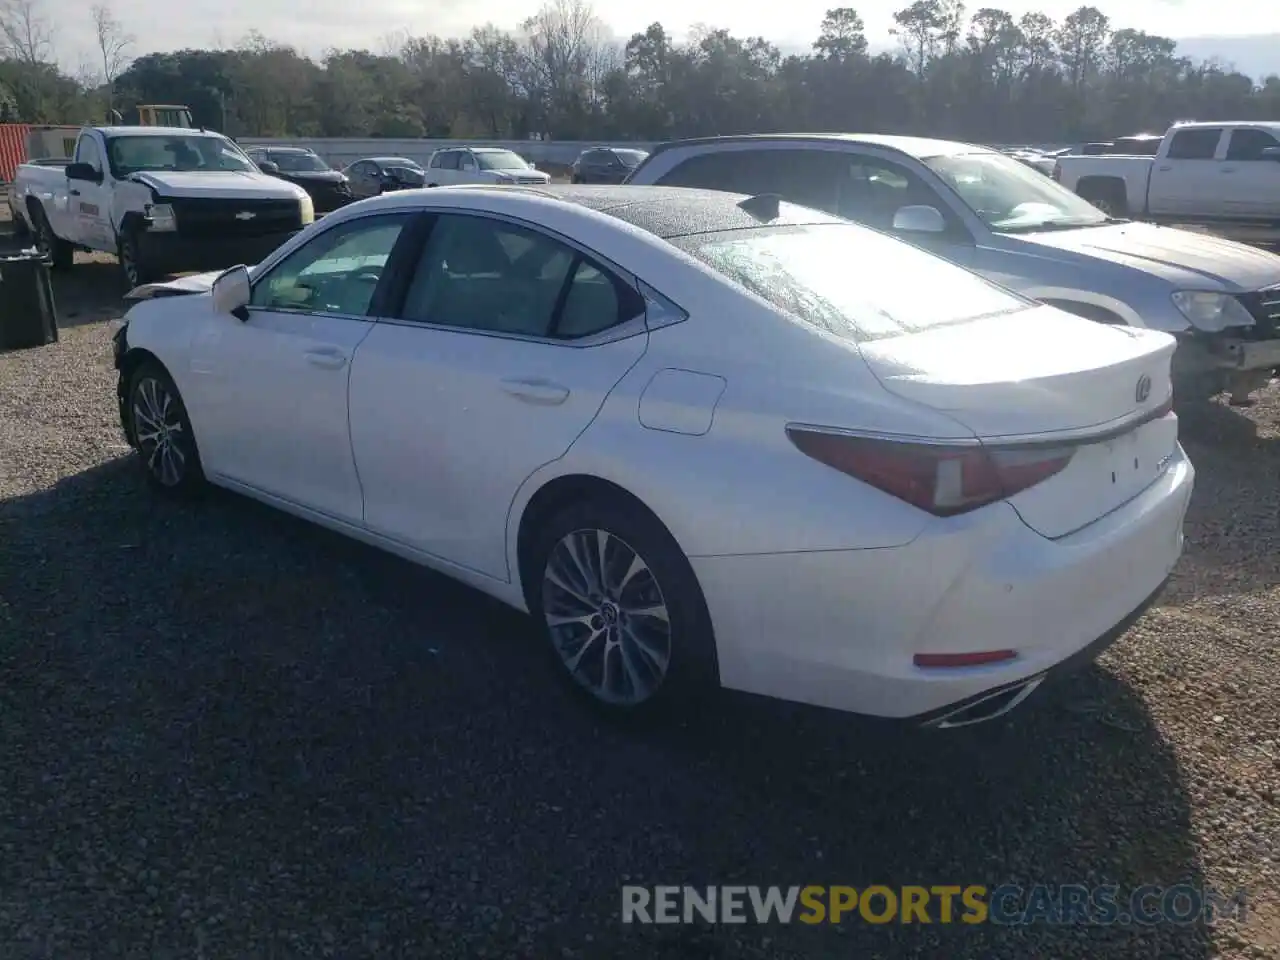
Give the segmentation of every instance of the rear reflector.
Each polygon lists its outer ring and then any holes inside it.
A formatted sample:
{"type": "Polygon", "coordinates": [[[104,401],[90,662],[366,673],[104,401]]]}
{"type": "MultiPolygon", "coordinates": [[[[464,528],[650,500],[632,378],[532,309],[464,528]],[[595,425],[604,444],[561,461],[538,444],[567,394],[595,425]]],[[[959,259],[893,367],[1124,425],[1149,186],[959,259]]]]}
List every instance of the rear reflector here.
{"type": "Polygon", "coordinates": [[[969,667],[1008,661],[1016,658],[1016,652],[1011,650],[999,650],[950,654],[916,654],[912,659],[916,666],[926,668],[954,668],[969,667]]]}
{"type": "Polygon", "coordinates": [[[936,516],[954,516],[1008,498],[1061,472],[1071,460],[1075,448],[954,446],[858,437],[790,426],[786,430],[793,444],[806,455],[936,516]]]}

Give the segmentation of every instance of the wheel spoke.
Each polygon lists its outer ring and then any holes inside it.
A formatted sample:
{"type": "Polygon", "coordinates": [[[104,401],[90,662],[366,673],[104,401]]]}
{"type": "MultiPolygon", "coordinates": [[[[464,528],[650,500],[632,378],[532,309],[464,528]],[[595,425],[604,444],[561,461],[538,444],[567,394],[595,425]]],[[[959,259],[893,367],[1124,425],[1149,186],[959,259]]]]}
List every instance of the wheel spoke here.
{"type": "Polygon", "coordinates": [[[627,542],[605,529],[574,530],[564,536],[551,550],[543,575],[543,617],[557,652],[573,679],[600,701],[622,706],[635,705],[650,699],[664,682],[671,659],[671,625],[667,603],[660,586],[644,559],[627,542]],[[624,590],[632,594],[629,603],[622,600],[624,590]]]}

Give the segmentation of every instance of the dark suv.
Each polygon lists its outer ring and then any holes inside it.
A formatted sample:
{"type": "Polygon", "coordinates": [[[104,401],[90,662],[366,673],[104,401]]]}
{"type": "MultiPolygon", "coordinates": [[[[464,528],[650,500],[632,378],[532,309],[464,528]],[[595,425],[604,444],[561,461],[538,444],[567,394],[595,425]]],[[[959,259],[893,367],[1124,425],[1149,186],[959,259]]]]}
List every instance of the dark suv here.
{"type": "Polygon", "coordinates": [[[648,153],[642,150],[606,147],[598,147],[583,151],[570,167],[572,183],[619,184],[648,157],[648,153]]]}

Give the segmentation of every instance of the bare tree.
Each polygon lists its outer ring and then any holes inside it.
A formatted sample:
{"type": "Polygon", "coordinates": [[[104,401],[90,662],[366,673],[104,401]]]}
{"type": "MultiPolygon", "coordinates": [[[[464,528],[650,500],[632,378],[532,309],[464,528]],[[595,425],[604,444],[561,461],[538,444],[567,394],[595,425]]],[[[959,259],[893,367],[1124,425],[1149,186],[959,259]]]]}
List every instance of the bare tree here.
{"type": "Polygon", "coordinates": [[[98,51],[101,57],[102,73],[103,82],[107,85],[114,99],[114,83],[129,61],[128,51],[136,38],[125,31],[123,25],[113,14],[111,7],[106,4],[99,4],[92,7],[92,14],[98,51]]]}
{"type": "Polygon", "coordinates": [[[0,0],[0,52],[6,57],[30,66],[52,62],[54,58],[54,28],[46,16],[39,0],[0,0]]]}

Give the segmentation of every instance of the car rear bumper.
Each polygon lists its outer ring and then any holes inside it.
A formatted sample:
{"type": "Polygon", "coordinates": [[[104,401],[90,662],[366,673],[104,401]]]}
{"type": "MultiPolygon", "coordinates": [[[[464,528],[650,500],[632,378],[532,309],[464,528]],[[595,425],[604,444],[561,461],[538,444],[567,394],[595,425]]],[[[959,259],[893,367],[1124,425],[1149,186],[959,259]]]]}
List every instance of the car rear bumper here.
{"type": "Polygon", "coordinates": [[[197,238],[185,237],[179,232],[143,232],[139,234],[139,253],[143,263],[152,271],[163,273],[218,270],[240,264],[253,265],[260,262],[276,249],[294,236],[297,231],[283,231],[252,237],[225,237],[197,238]]]}
{"type": "Polygon", "coordinates": [[[1045,674],[1094,655],[1124,632],[1157,595],[1182,552],[1182,527],[1194,481],[1194,470],[1180,448],[1163,475],[1130,502],[1069,536],[1049,541],[1026,526],[1007,503],[935,524],[913,542],[898,548],[691,558],[708,604],[716,634],[721,683],[728,688],[874,716],[935,725],[984,696],[1009,691],[1008,700],[1045,674]],[[912,661],[915,653],[952,654],[1016,650],[1014,659],[978,666],[921,669],[912,661]]]}

